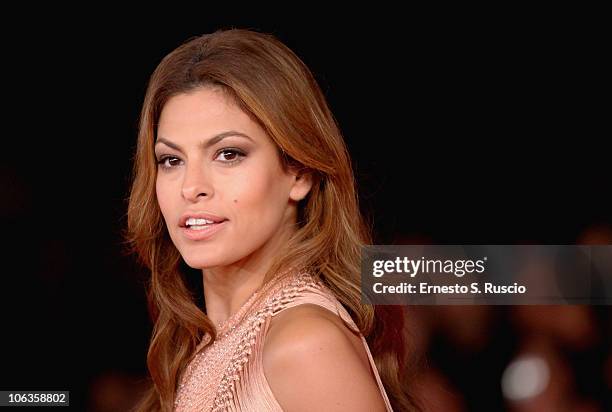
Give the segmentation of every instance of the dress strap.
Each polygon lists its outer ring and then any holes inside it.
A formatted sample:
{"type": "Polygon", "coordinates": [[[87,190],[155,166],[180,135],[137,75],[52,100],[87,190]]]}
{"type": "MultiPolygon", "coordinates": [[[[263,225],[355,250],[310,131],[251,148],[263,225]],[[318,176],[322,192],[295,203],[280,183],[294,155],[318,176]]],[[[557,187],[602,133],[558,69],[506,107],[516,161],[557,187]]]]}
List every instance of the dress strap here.
{"type": "Polygon", "coordinates": [[[333,297],[332,292],[320,284],[310,284],[301,290],[299,295],[294,297],[291,301],[285,302],[282,307],[272,314],[274,316],[287,309],[304,304],[315,304],[324,308],[339,316],[345,323],[349,329],[356,333],[361,333],[352,318],[338,300],[333,297]]]}

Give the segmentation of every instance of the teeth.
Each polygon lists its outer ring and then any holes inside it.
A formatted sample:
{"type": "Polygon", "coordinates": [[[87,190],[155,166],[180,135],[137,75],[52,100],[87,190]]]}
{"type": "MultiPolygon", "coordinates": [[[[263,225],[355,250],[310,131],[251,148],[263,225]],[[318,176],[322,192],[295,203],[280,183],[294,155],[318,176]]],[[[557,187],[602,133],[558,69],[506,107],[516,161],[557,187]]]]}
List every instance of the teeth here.
{"type": "Polygon", "coordinates": [[[204,225],[213,224],[214,222],[210,220],[204,219],[189,218],[186,222],[186,225],[189,226],[200,226],[204,225]]]}

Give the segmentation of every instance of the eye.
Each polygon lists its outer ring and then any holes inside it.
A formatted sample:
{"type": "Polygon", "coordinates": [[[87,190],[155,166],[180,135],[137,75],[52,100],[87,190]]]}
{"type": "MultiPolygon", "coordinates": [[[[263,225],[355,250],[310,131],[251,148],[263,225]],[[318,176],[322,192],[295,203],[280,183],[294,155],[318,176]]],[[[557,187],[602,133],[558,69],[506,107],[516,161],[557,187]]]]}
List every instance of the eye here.
{"type": "MultiPolygon", "coordinates": [[[[235,148],[225,148],[217,152],[215,159],[217,159],[222,163],[226,165],[233,164],[238,162],[242,160],[246,155],[242,150],[235,148]]],[[[162,169],[167,169],[167,170],[175,168],[179,166],[183,163],[181,159],[171,155],[166,155],[160,157],[157,161],[158,166],[162,169]]]]}
{"type": "Polygon", "coordinates": [[[217,154],[216,159],[220,159],[221,162],[227,164],[232,164],[240,161],[247,155],[239,149],[233,148],[226,148],[220,150],[217,154]]]}
{"type": "Polygon", "coordinates": [[[160,168],[165,169],[169,169],[174,168],[174,167],[179,165],[180,160],[176,157],[172,156],[162,156],[157,162],[160,168]]]}

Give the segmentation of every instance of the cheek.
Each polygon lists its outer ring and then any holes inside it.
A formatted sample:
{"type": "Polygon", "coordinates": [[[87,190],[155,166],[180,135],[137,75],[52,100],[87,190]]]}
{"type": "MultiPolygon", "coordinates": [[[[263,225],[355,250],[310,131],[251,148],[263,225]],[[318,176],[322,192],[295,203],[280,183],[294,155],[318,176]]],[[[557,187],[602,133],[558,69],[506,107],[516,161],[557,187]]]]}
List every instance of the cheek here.
{"type": "Polygon", "coordinates": [[[158,178],[156,181],[156,195],[157,201],[163,214],[164,208],[164,204],[165,196],[164,196],[162,184],[160,182],[158,178]]]}
{"type": "Polygon", "coordinates": [[[239,180],[228,190],[227,194],[229,202],[234,210],[236,218],[246,230],[259,232],[264,231],[272,225],[277,225],[280,218],[287,205],[287,195],[286,190],[283,185],[282,177],[273,174],[267,171],[257,173],[252,173],[239,180]]]}
{"type": "Polygon", "coordinates": [[[168,184],[157,178],[156,183],[156,195],[158,204],[163,216],[166,220],[170,217],[169,214],[172,209],[171,202],[171,196],[169,196],[169,189],[168,184]]]}

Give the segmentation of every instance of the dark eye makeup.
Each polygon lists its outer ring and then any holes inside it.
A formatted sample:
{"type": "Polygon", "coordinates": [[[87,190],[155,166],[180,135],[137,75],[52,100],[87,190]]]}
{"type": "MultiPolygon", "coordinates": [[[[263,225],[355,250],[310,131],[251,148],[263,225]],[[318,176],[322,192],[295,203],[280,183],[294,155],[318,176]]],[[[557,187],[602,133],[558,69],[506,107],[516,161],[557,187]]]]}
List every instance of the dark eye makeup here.
{"type": "MultiPolygon", "coordinates": [[[[216,152],[214,159],[215,160],[223,156],[224,160],[219,160],[221,164],[228,165],[232,165],[241,161],[246,157],[246,153],[242,150],[237,148],[223,148],[216,152]]],[[[171,155],[161,155],[156,161],[161,169],[172,169],[180,165],[181,160],[177,156],[171,155]]]]}

